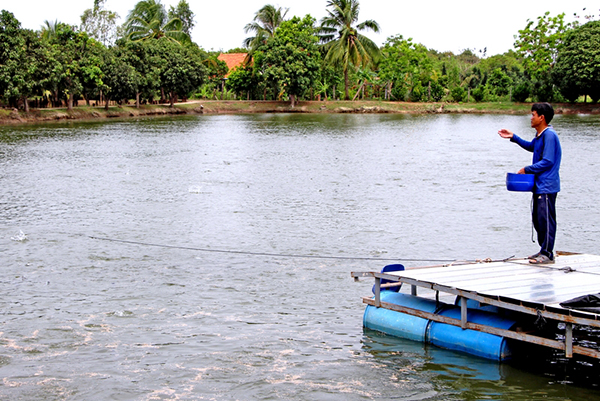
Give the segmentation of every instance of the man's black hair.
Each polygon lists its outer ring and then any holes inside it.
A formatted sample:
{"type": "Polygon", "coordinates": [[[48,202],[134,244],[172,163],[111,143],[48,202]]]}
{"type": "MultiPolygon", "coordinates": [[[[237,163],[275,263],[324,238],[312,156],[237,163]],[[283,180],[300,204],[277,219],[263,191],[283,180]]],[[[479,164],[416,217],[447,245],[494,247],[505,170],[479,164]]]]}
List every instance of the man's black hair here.
{"type": "Polygon", "coordinates": [[[553,107],[548,103],[534,103],[531,108],[531,112],[536,111],[538,116],[544,115],[546,124],[550,124],[551,120],[553,119],[554,113],[553,107]]]}

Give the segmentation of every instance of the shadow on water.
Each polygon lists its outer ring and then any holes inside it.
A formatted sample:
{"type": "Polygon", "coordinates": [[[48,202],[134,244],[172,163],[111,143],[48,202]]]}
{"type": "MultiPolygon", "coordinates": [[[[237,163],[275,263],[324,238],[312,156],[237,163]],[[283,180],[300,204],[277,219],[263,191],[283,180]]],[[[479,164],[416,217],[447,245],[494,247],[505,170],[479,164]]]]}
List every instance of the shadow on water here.
{"type": "Polygon", "coordinates": [[[549,400],[587,400],[597,396],[597,390],[600,383],[600,364],[591,360],[579,358],[567,359],[559,354],[541,347],[529,347],[526,352],[517,353],[511,361],[502,363],[436,347],[431,345],[386,335],[382,333],[365,328],[362,343],[363,350],[373,357],[388,381],[410,381],[412,376],[428,377],[437,394],[443,393],[448,397],[464,400],[497,399],[524,400],[540,399],[549,400]]]}

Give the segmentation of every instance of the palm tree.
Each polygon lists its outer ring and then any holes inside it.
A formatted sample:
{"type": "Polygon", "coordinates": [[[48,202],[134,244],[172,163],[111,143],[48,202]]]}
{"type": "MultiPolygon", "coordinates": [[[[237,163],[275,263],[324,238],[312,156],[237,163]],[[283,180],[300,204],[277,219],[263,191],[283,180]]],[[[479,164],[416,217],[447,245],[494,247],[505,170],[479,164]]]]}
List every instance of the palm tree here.
{"type": "Polygon", "coordinates": [[[182,31],[183,26],[182,21],[178,18],[168,19],[168,15],[164,7],[159,0],[142,0],[136,4],[133,10],[131,10],[124,25],[126,34],[129,40],[138,41],[165,37],[174,42],[181,43],[190,41],[189,35],[182,31]]]}
{"type": "Polygon", "coordinates": [[[325,61],[335,65],[339,65],[343,68],[344,74],[345,96],[347,101],[349,97],[348,87],[349,85],[348,70],[351,65],[356,67],[360,66],[365,67],[376,64],[380,53],[378,46],[368,38],[357,32],[368,29],[379,33],[379,24],[373,20],[367,20],[354,26],[353,25],[358,20],[359,8],[359,0],[329,0],[327,4],[329,14],[321,20],[320,39],[325,45],[326,52],[325,61]]]}
{"type": "Polygon", "coordinates": [[[45,20],[43,25],[42,25],[40,30],[41,34],[41,38],[46,41],[49,41],[57,35],[57,31],[60,24],[57,19],[53,22],[46,20],[45,20]]]}
{"type": "Polygon", "coordinates": [[[269,4],[262,7],[255,15],[253,21],[245,26],[245,33],[254,32],[256,36],[246,38],[243,43],[245,47],[249,48],[251,53],[261,44],[269,38],[273,37],[276,29],[283,21],[289,9],[276,8],[275,6],[269,4]]]}

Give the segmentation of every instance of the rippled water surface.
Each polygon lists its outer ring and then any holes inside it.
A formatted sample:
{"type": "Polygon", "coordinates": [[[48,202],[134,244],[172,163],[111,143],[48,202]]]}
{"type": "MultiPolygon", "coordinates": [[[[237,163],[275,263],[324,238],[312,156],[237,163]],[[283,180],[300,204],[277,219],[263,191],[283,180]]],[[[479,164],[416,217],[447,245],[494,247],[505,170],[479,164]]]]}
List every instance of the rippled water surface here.
{"type": "MultiPolygon", "coordinates": [[[[391,399],[414,400],[478,399],[589,399],[598,396],[597,379],[579,382],[569,363],[550,363],[536,370],[496,363],[363,330],[361,297],[370,295],[371,281],[353,282],[349,272],[378,270],[395,258],[409,266],[432,264],[436,261],[524,256],[538,250],[531,240],[530,195],[505,191],[505,175],[530,163],[531,155],[496,134],[503,126],[531,138],[528,116],[449,115],[415,116],[385,115],[281,115],[209,116],[0,128],[0,325],[0,399],[52,400],[259,399],[327,400],[391,399]]],[[[600,197],[600,119],[596,116],[557,116],[554,123],[563,145],[562,188],[558,201],[559,230],[556,249],[597,254],[600,224],[597,201],[600,197]]]]}

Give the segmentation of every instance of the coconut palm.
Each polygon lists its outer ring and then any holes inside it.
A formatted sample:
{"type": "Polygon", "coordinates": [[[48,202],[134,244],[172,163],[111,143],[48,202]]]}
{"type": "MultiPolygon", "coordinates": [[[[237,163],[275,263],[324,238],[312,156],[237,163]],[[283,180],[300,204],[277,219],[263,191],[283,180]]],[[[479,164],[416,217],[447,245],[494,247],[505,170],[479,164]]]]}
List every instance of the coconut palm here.
{"type": "Polygon", "coordinates": [[[43,25],[41,26],[40,30],[41,34],[41,38],[46,41],[48,41],[57,35],[57,31],[60,24],[57,19],[53,22],[46,20],[45,20],[43,25]]]}
{"type": "Polygon", "coordinates": [[[320,39],[324,44],[326,51],[325,61],[334,65],[341,65],[344,72],[345,98],[349,99],[348,89],[349,85],[348,70],[350,66],[356,67],[360,66],[365,67],[376,64],[380,54],[378,46],[370,39],[360,34],[359,31],[369,29],[375,32],[379,32],[379,24],[373,20],[368,20],[353,26],[358,19],[359,9],[359,0],[329,0],[327,4],[327,15],[321,20],[320,39]]]}
{"type": "Polygon", "coordinates": [[[158,0],[142,0],[136,4],[133,10],[131,10],[124,25],[127,38],[131,40],[136,41],[165,37],[174,42],[181,43],[190,41],[189,35],[182,31],[183,26],[182,21],[178,18],[168,19],[168,15],[162,3],[158,0]]]}
{"type": "Polygon", "coordinates": [[[269,4],[262,7],[255,15],[253,21],[245,26],[245,33],[254,32],[256,36],[246,38],[243,43],[243,45],[252,51],[269,38],[274,36],[275,30],[283,21],[289,9],[276,8],[275,6],[269,4]]]}

